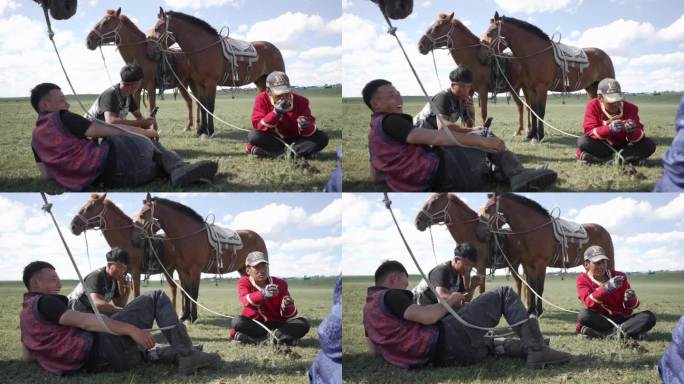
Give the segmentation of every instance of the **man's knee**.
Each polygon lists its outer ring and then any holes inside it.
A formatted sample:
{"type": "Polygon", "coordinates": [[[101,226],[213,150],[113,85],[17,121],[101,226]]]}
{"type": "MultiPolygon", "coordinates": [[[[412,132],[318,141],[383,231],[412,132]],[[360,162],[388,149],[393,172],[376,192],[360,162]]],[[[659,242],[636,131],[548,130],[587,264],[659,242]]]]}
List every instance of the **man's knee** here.
{"type": "Polygon", "coordinates": [[[654,141],[649,138],[645,138],[641,140],[643,141],[642,148],[642,154],[644,157],[648,157],[652,155],[655,151],[656,149],[656,145],[654,141]]]}
{"type": "Polygon", "coordinates": [[[253,145],[258,145],[263,139],[266,134],[262,132],[255,129],[253,129],[248,132],[248,142],[253,145]]]}
{"type": "Polygon", "coordinates": [[[321,149],[327,146],[329,142],[329,136],[326,132],[322,131],[317,131],[316,136],[316,142],[319,148],[321,149]]]}
{"type": "Polygon", "coordinates": [[[593,143],[593,140],[586,136],[582,135],[583,136],[578,137],[577,142],[578,148],[583,151],[588,151],[590,150],[593,143]]]}
{"type": "Polygon", "coordinates": [[[656,315],[652,312],[648,310],[641,312],[642,316],[644,316],[646,320],[645,323],[646,328],[649,329],[656,325],[656,321],[657,323],[656,315]]]}
{"type": "Polygon", "coordinates": [[[592,320],[596,315],[596,312],[586,308],[580,310],[577,316],[577,322],[583,325],[590,325],[592,320]]]}

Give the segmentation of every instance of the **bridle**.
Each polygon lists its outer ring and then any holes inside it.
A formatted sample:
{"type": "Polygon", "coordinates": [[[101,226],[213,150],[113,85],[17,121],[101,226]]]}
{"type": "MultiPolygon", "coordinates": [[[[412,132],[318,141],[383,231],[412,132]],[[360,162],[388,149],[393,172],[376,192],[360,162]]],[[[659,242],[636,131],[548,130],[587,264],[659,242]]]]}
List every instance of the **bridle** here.
{"type": "Polygon", "coordinates": [[[105,215],[107,211],[107,205],[103,203],[103,207],[101,211],[97,215],[87,218],[80,213],[81,212],[77,213],[75,217],[79,219],[83,223],[85,227],[84,231],[88,229],[94,229],[105,230],[107,226],[105,215]],[[91,228],[90,224],[95,224],[91,228]]]}
{"type": "Polygon", "coordinates": [[[167,49],[176,42],[173,32],[169,30],[170,18],[172,17],[168,14],[165,15],[164,31],[157,39],[158,43],[163,46],[167,49]],[[168,43],[171,41],[171,44],[168,43]]]}
{"type": "Polygon", "coordinates": [[[483,222],[489,227],[490,231],[498,231],[501,226],[506,223],[506,219],[503,213],[499,210],[500,200],[500,196],[494,196],[495,203],[490,205],[489,201],[485,208],[485,213],[488,217],[483,222]],[[495,209],[494,213],[490,214],[486,212],[493,204],[495,209]]]}
{"type": "MultiPolygon", "coordinates": [[[[451,200],[449,196],[447,196],[447,201],[443,208],[435,212],[430,212],[425,209],[421,209],[420,214],[424,215],[428,218],[429,222],[428,226],[435,225],[443,225],[450,226],[452,222],[451,217],[449,213],[449,207],[451,203],[451,200]]],[[[432,204],[432,203],[428,205],[428,209],[432,204]]]]}
{"type": "MultiPolygon", "coordinates": [[[[456,27],[456,23],[450,22],[450,26],[449,30],[444,34],[438,37],[433,37],[431,33],[426,33],[422,36],[425,38],[431,43],[431,50],[433,51],[436,49],[445,49],[450,51],[457,50],[474,47],[480,46],[482,45],[481,41],[476,44],[465,45],[458,47],[454,47],[454,42],[452,36],[453,31],[456,27]],[[437,46],[442,43],[445,43],[445,46],[437,46]]],[[[431,29],[434,30],[434,28],[431,29]]]]}
{"type": "Polygon", "coordinates": [[[495,21],[497,25],[497,33],[496,38],[492,39],[489,45],[490,50],[492,50],[497,53],[502,52],[501,46],[503,45],[504,49],[509,46],[505,36],[502,36],[501,32],[502,26],[502,20],[499,19],[495,21]]]}
{"type": "MultiPolygon", "coordinates": [[[[161,225],[159,224],[158,219],[154,216],[155,204],[154,202],[149,202],[150,218],[143,221],[142,226],[143,232],[147,238],[153,237],[155,232],[155,228],[161,228],[161,225]]],[[[142,213],[139,218],[142,219],[142,213]]],[[[136,224],[138,223],[133,223],[136,224]]]]}
{"type": "Polygon", "coordinates": [[[98,46],[119,45],[121,40],[119,31],[121,30],[122,22],[121,20],[117,18],[118,22],[117,26],[113,29],[105,33],[101,33],[97,27],[90,31],[96,34],[95,35],[99,38],[98,42],[98,46]],[[113,35],[114,39],[113,42],[105,42],[105,40],[113,35]]]}

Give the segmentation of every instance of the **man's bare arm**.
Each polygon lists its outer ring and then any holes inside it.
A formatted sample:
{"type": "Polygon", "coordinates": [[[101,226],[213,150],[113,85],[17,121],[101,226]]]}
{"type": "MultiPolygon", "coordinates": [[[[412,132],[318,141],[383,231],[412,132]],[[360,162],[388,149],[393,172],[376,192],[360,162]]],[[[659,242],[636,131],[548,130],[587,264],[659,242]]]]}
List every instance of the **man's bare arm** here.
{"type": "Polygon", "coordinates": [[[156,131],[152,129],[144,129],[128,125],[116,125],[116,127],[101,123],[97,121],[93,121],[86,131],[85,136],[93,138],[110,137],[110,136],[121,135],[131,133],[139,134],[152,139],[159,137],[156,131]]]}
{"type": "MultiPolygon", "coordinates": [[[[140,345],[147,349],[151,348],[155,345],[155,341],[152,335],[147,331],[141,329],[131,324],[115,320],[102,316],[102,319],[109,329],[119,335],[125,335],[130,337],[140,345]]],[[[62,315],[59,320],[60,325],[76,327],[91,332],[109,332],[102,324],[95,314],[85,313],[71,310],[67,310],[62,315]]]]}
{"type": "Polygon", "coordinates": [[[154,118],[142,118],[142,115],[138,112],[141,118],[134,120],[123,119],[119,118],[117,114],[110,112],[104,112],[105,121],[110,124],[125,125],[137,127],[146,127],[154,124],[154,118]]]}
{"type": "MultiPolygon", "coordinates": [[[[455,146],[456,144],[444,130],[437,130],[429,129],[415,128],[411,130],[406,139],[407,143],[436,146],[455,146]]],[[[505,149],[505,144],[499,139],[495,137],[484,137],[462,134],[464,133],[453,133],[459,142],[469,147],[479,148],[484,151],[502,153],[505,149]]]]}
{"type": "Polygon", "coordinates": [[[119,312],[122,308],[114,304],[109,303],[104,300],[104,296],[96,293],[90,293],[90,296],[98,310],[98,311],[106,313],[115,313],[119,312]]]}

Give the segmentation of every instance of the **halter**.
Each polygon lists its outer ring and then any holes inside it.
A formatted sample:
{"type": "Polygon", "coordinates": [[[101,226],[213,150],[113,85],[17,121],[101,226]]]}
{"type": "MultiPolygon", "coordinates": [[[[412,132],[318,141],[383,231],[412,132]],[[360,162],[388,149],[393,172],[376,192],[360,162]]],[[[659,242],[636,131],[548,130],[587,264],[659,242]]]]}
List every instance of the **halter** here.
{"type": "Polygon", "coordinates": [[[430,221],[430,226],[435,224],[438,225],[442,225],[451,226],[451,217],[449,213],[448,209],[451,203],[451,200],[449,196],[447,196],[447,201],[443,208],[438,211],[432,213],[422,208],[420,213],[428,217],[430,221]]]}
{"type": "Polygon", "coordinates": [[[157,42],[161,45],[163,41],[163,43],[166,48],[167,49],[176,42],[173,32],[169,30],[170,18],[171,16],[168,14],[166,14],[165,27],[164,32],[158,37],[157,42]],[[171,40],[173,44],[169,44],[169,40],[171,40]]]}
{"type": "Polygon", "coordinates": [[[502,24],[502,20],[498,20],[496,21],[497,27],[497,35],[489,44],[489,46],[490,50],[494,50],[494,52],[499,53],[502,51],[501,47],[502,43],[504,47],[508,47],[508,44],[505,36],[502,36],[501,32],[502,24]]]}
{"type": "Polygon", "coordinates": [[[101,211],[97,215],[87,218],[78,212],[75,217],[79,219],[85,226],[85,230],[90,229],[94,229],[105,230],[107,226],[105,215],[107,211],[107,205],[103,203],[103,207],[101,211]],[[91,227],[89,226],[92,224],[96,224],[91,227]]]}
{"type": "Polygon", "coordinates": [[[444,35],[437,37],[433,37],[427,33],[423,35],[432,45],[432,50],[439,49],[445,49],[450,51],[463,49],[470,48],[483,45],[481,43],[466,45],[458,47],[454,47],[454,43],[453,41],[452,34],[456,26],[454,23],[450,23],[450,27],[448,31],[444,35]],[[437,45],[445,41],[445,47],[438,47],[437,45]]]}
{"type": "Polygon", "coordinates": [[[112,30],[105,33],[101,33],[96,27],[91,31],[96,34],[99,39],[97,46],[118,45],[121,40],[119,31],[120,31],[122,24],[120,18],[116,27],[112,30]],[[114,41],[110,43],[103,41],[111,36],[114,36],[114,41]]]}
{"type": "Polygon", "coordinates": [[[146,238],[154,237],[154,233],[155,233],[154,229],[155,225],[159,228],[161,228],[158,219],[154,216],[155,204],[152,200],[150,203],[150,218],[143,223],[142,228],[146,238]]]}
{"type": "MultiPolygon", "coordinates": [[[[483,221],[482,222],[488,225],[490,231],[494,232],[499,230],[500,226],[506,223],[505,215],[499,210],[500,204],[500,196],[494,196],[495,202],[495,212],[492,214],[486,214],[490,217],[483,221]]],[[[490,204],[487,208],[488,208],[492,205],[490,204]]]]}

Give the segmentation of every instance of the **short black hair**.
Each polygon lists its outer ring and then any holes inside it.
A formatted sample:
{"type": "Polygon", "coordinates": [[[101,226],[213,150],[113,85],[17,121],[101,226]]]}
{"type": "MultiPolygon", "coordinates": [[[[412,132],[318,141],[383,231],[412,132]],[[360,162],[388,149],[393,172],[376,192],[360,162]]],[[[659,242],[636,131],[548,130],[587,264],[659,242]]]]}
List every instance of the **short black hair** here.
{"type": "Polygon", "coordinates": [[[449,78],[451,82],[472,83],[473,79],[473,76],[471,71],[465,67],[460,66],[454,70],[449,74],[449,78]]]}
{"type": "Polygon", "coordinates": [[[30,290],[30,280],[35,274],[44,269],[47,268],[54,270],[56,269],[49,263],[42,261],[34,261],[25,266],[23,273],[23,281],[27,289],[30,290]]]}
{"type": "Polygon", "coordinates": [[[379,88],[385,85],[391,85],[392,83],[386,80],[382,79],[376,79],[371,81],[365,85],[362,91],[363,101],[367,105],[369,109],[373,110],[370,101],[378,89],[379,88]]]}
{"type": "Polygon", "coordinates": [[[400,262],[393,260],[386,260],[379,266],[375,272],[375,284],[380,285],[384,281],[388,274],[395,272],[403,273],[407,276],[409,276],[404,266],[400,262]]]}
{"type": "Polygon", "coordinates": [[[125,249],[118,247],[113,247],[106,255],[107,262],[117,262],[129,265],[130,261],[129,253],[125,249]]]}
{"type": "Polygon", "coordinates": [[[477,249],[467,242],[464,242],[457,245],[454,250],[454,257],[459,257],[467,259],[474,263],[477,262],[478,253],[477,255],[477,249]]]}
{"type": "Polygon", "coordinates": [[[131,64],[127,64],[121,69],[120,74],[121,80],[125,83],[132,83],[143,79],[143,71],[141,66],[137,64],[133,63],[131,64]]]}
{"type": "Polygon", "coordinates": [[[40,83],[34,87],[31,91],[30,101],[32,106],[36,112],[40,113],[39,104],[43,99],[46,96],[54,89],[60,90],[61,88],[55,84],[51,83],[40,83]]]}

